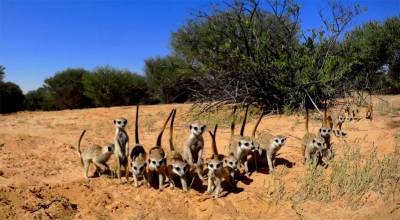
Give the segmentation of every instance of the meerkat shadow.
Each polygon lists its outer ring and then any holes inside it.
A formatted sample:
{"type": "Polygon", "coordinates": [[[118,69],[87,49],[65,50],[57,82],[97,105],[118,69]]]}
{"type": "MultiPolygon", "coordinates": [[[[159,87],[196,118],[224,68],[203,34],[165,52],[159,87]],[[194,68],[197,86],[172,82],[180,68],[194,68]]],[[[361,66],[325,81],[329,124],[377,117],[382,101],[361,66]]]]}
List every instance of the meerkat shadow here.
{"type": "Polygon", "coordinates": [[[190,188],[190,190],[194,190],[200,193],[202,193],[206,192],[207,188],[207,186],[203,185],[203,181],[196,176],[191,180],[190,180],[188,184],[190,188]]]}
{"type": "Polygon", "coordinates": [[[222,183],[223,192],[224,193],[219,196],[221,199],[221,197],[225,197],[232,193],[235,194],[236,194],[240,193],[244,191],[244,189],[236,186],[233,186],[228,183],[222,183]]]}
{"type": "Polygon", "coordinates": [[[251,185],[249,184],[253,182],[253,179],[251,179],[245,175],[243,174],[241,174],[238,179],[239,181],[247,185],[251,185]]]}
{"type": "Polygon", "coordinates": [[[285,165],[288,168],[292,168],[295,164],[295,163],[288,160],[284,158],[276,158],[275,161],[275,166],[281,165],[285,165]]]}

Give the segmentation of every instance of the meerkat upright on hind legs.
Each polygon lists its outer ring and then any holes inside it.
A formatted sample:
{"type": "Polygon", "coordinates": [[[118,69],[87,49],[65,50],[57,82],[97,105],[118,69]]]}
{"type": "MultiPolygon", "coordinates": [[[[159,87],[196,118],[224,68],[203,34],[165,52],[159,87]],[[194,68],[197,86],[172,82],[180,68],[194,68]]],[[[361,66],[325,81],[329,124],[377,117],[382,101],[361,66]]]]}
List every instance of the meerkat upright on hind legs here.
{"type": "Polygon", "coordinates": [[[168,179],[169,177],[170,185],[171,189],[174,189],[175,185],[175,178],[179,178],[181,185],[183,191],[186,192],[188,191],[188,185],[187,185],[189,174],[190,168],[189,164],[185,161],[180,153],[174,148],[173,137],[173,126],[176,113],[176,109],[174,109],[173,112],[170,125],[169,143],[170,147],[170,154],[168,157],[168,179]]]}
{"type": "MultiPolygon", "coordinates": [[[[211,157],[207,162],[208,174],[207,172],[208,180],[207,189],[207,193],[212,193],[214,190],[214,198],[218,198],[220,193],[222,192],[222,182],[227,181],[231,187],[236,188],[236,184],[234,176],[235,169],[231,169],[230,166],[224,166],[224,163],[227,163],[226,158],[222,155],[218,154],[216,143],[216,137],[217,125],[215,125],[214,132],[208,131],[212,139],[212,147],[213,153],[211,157]]],[[[237,160],[235,164],[237,165],[237,160]]]]}
{"type": "Polygon", "coordinates": [[[114,139],[115,146],[114,153],[116,157],[117,161],[117,168],[116,170],[119,181],[121,182],[121,166],[125,167],[124,168],[126,181],[127,180],[128,182],[128,176],[129,172],[128,168],[129,146],[129,137],[126,131],[125,132],[125,128],[127,124],[127,119],[120,117],[122,118],[118,118],[113,121],[116,128],[114,139]]]}
{"type": "Polygon", "coordinates": [[[88,171],[90,163],[92,163],[96,166],[96,170],[95,173],[99,174],[99,170],[100,168],[102,172],[108,171],[109,169],[108,165],[106,163],[114,152],[114,145],[110,144],[104,147],[98,146],[100,145],[93,144],[84,149],[83,153],[80,147],[82,139],[87,130],[83,130],[79,138],[77,150],[81,161],[81,163],[84,169],[84,174],[85,178],[88,178],[88,171]]]}
{"type": "Polygon", "coordinates": [[[147,166],[146,159],[146,152],[142,144],[139,143],[139,129],[138,125],[139,115],[139,105],[138,103],[136,111],[135,132],[135,144],[130,154],[132,173],[133,178],[135,187],[139,187],[139,183],[138,178],[143,178],[143,183],[148,184],[147,172],[146,167],[147,166]]]}
{"type": "Polygon", "coordinates": [[[190,135],[189,136],[188,141],[184,150],[183,157],[191,167],[198,175],[201,180],[204,181],[202,168],[203,170],[203,161],[202,156],[203,158],[204,143],[203,134],[206,128],[206,125],[200,123],[194,122],[196,123],[192,123],[189,127],[190,131],[190,135]]]}
{"type": "Polygon", "coordinates": [[[344,114],[340,113],[331,113],[327,118],[328,121],[331,129],[333,133],[337,136],[344,136],[345,134],[342,130],[343,123],[345,122],[346,118],[344,114]]]}
{"type": "Polygon", "coordinates": [[[152,148],[150,150],[148,156],[148,172],[149,178],[148,180],[151,185],[154,185],[153,182],[154,175],[157,175],[158,181],[158,187],[161,192],[164,188],[164,180],[168,173],[167,172],[167,160],[165,156],[165,153],[162,147],[162,136],[167,124],[173,113],[173,109],[165,122],[157,138],[156,145],[152,148]]]}

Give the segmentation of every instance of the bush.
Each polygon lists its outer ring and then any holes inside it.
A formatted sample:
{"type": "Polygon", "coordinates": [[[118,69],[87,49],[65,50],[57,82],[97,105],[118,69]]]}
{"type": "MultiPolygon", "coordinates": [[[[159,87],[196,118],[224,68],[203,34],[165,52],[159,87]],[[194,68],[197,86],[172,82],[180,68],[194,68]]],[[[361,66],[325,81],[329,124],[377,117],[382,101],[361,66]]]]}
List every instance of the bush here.
{"type": "MultiPolygon", "coordinates": [[[[84,76],[89,74],[88,70],[80,69],[67,69],[57,73],[52,77],[45,80],[45,87],[51,92],[46,94],[54,96],[52,99],[57,109],[72,109],[79,108],[88,107],[92,106],[90,99],[84,95],[84,86],[82,81],[84,76]]],[[[45,105],[43,108],[47,108],[45,105]]]]}
{"type": "Polygon", "coordinates": [[[53,110],[57,109],[57,108],[54,102],[54,95],[50,92],[48,88],[46,88],[42,87],[38,89],[33,91],[28,92],[25,96],[25,108],[28,110],[53,110]]]}
{"type": "Polygon", "coordinates": [[[92,100],[96,106],[110,106],[131,105],[147,99],[147,86],[144,77],[125,70],[120,70],[107,66],[98,68],[92,73],[84,76],[84,94],[92,100]]]}
{"type": "Polygon", "coordinates": [[[8,113],[18,111],[23,109],[24,96],[19,86],[13,83],[9,82],[6,83],[0,82],[0,113],[8,113]]]}

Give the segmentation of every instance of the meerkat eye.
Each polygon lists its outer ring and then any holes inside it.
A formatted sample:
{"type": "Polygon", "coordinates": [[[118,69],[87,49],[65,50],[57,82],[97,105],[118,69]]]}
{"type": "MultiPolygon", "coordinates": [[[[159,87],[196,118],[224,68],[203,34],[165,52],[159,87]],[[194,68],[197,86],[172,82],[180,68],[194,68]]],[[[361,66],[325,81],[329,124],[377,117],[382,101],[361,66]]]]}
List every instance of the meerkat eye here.
{"type": "Polygon", "coordinates": [[[229,165],[233,165],[233,162],[231,161],[230,160],[229,165]]]}
{"type": "Polygon", "coordinates": [[[180,171],[180,167],[176,167],[174,168],[178,171],[180,171]]]}
{"type": "Polygon", "coordinates": [[[144,168],[144,166],[140,167],[139,171],[142,172],[144,168]]]}
{"type": "Polygon", "coordinates": [[[238,161],[235,161],[235,165],[239,164],[238,163],[238,161]]]}
{"type": "Polygon", "coordinates": [[[274,142],[279,143],[279,140],[277,139],[274,140],[276,141],[274,142]]]}
{"type": "Polygon", "coordinates": [[[321,146],[321,143],[319,142],[316,144],[319,146],[321,146]]]}
{"type": "Polygon", "coordinates": [[[138,167],[134,166],[134,170],[137,170],[137,168],[138,167]]]}
{"type": "Polygon", "coordinates": [[[244,145],[247,147],[250,145],[247,141],[244,145]]]}
{"type": "Polygon", "coordinates": [[[212,168],[215,166],[212,164],[209,165],[211,169],[212,168]]]}
{"type": "Polygon", "coordinates": [[[217,163],[216,168],[218,168],[222,165],[220,164],[218,164],[217,163]]]}
{"type": "Polygon", "coordinates": [[[156,163],[157,162],[153,160],[152,163],[153,164],[155,165],[156,163]]]}
{"type": "Polygon", "coordinates": [[[193,128],[196,132],[198,129],[197,127],[193,127],[193,128]]]}

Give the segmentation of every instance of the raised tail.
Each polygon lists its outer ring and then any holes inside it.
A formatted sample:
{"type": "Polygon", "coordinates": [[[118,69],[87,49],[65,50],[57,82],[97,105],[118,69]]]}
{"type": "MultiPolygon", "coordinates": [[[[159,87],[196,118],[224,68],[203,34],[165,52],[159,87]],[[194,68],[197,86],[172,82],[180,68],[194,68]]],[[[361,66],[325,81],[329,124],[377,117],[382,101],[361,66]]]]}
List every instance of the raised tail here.
{"type": "Polygon", "coordinates": [[[218,153],[217,147],[216,144],[216,133],[218,125],[219,124],[216,124],[214,130],[213,134],[210,130],[209,133],[212,139],[212,143],[211,147],[212,145],[213,154],[212,158],[217,158],[219,154],[218,153]]]}
{"type": "Polygon", "coordinates": [[[86,132],[86,130],[83,130],[79,138],[78,143],[77,149],[79,156],[81,155],[81,151],[80,147],[81,141],[82,140],[84,135],[86,132]]]}
{"type": "Polygon", "coordinates": [[[307,105],[305,105],[306,116],[305,121],[305,129],[306,133],[309,133],[309,111],[307,105]]]}
{"type": "Polygon", "coordinates": [[[234,105],[233,110],[231,115],[232,115],[231,130],[231,139],[233,138],[234,134],[235,127],[236,111],[237,107],[238,106],[234,105]]]}
{"type": "Polygon", "coordinates": [[[138,126],[139,110],[139,104],[137,104],[136,113],[135,128],[135,144],[139,144],[140,143],[139,140],[139,135],[138,126]]]}
{"type": "Polygon", "coordinates": [[[249,105],[246,105],[246,109],[242,124],[240,132],[240,136],[243,136],[244,135],[246,120],[247,122],[247,118],[249,107],[249,105]]]}
{"type": "Polygon", "coordinates": [[[265,114],[265,111],[263,110],[253,129],[252,134],[252,138],[255,138],[256,131],[261,121],[265,114]]]}
{"type": "Polygon", "coordinates": [[[173,112],[170,124],[170,133],[169,140],[170,150],[173,151],[174,151],[173,135],[173,128],[174,120],[176,113],[176,109],[171,110],[173,111],[173,112]]]}
{"type": "Polygon", "coordinates": [[[169,115],[169,116],[165,122],[164,123],[162,129],[159,134],[157,138],[156,145],[157,147],[161,147],[162,136],[165,129],[168,123],[168,122],[172,115],[174,111],[174,108],[169,115]]]}

